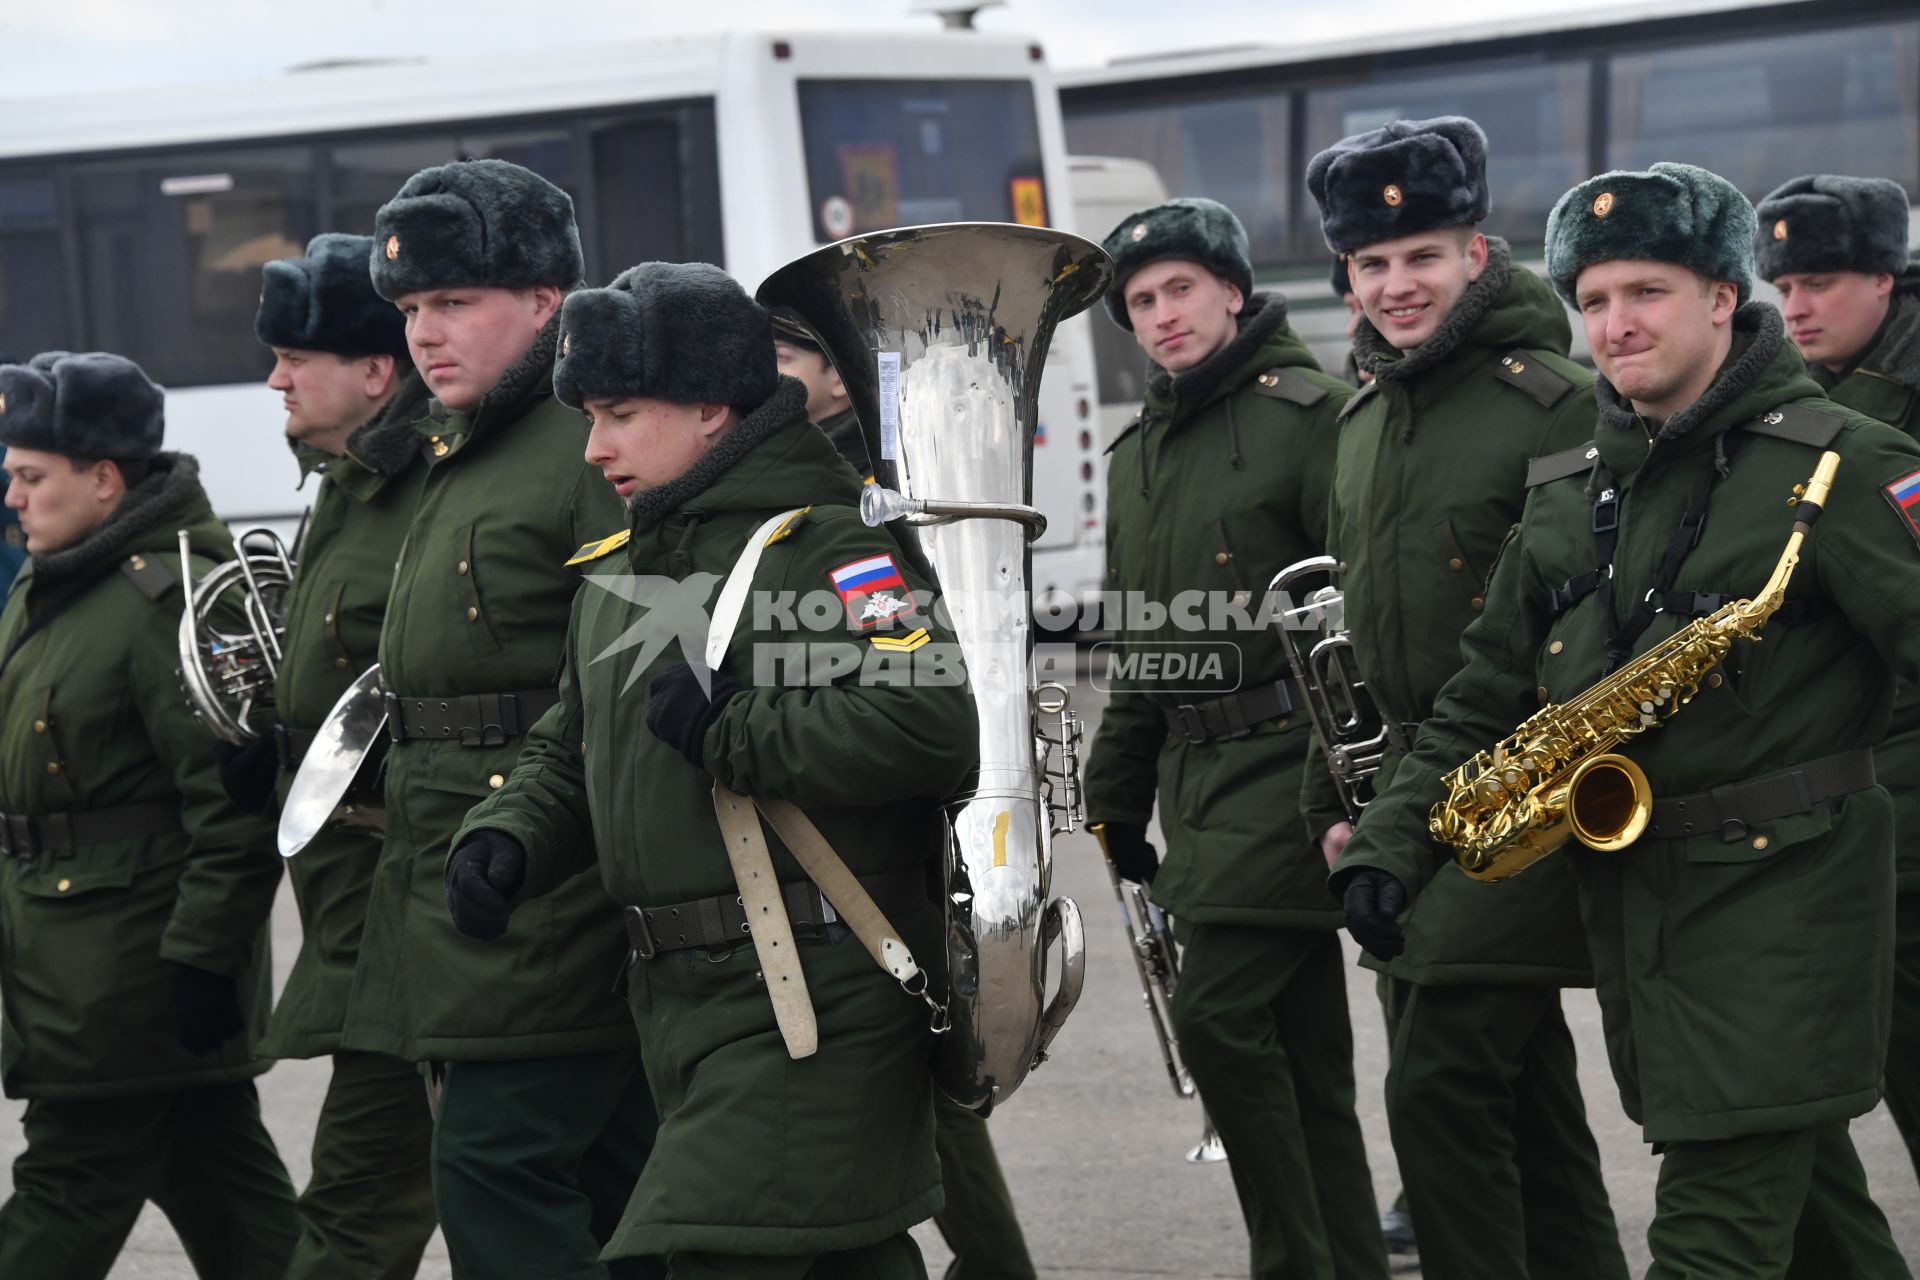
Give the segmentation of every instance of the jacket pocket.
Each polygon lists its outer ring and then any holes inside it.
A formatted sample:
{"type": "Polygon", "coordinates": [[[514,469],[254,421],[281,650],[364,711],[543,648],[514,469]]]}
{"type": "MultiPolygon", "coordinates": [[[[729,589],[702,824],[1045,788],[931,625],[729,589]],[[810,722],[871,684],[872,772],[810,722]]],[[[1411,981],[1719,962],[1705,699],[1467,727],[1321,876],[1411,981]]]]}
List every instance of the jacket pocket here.
{"type": "Polygon", "coordinates": [[[1455,581],[1459,590],[1474,611],[1478,613],[1484,606],[1485,579],[1465,551],[1451,520],[1443,519],[1434,526],[1435,547],[1441,552],[1446,575],[1455,581]]]}
{"type": "Polygon", "coordinates": [[[493,631],[485,597],[481,584],[482,570],[478,555],[480,541],[477,536],[478,524],[464,526],[457,534],[457,562],[450,568],[456,579],[456,592],[468,631],[471,651],[478,656],[491,656],[501,650],[493,631]]]}
{"type": "Polygon", "coordinates": [[[1685,861],[1695,864],[1742,864],[1766,861],[1808,841],[1824,837],[1832,831],[1834,820],[1832,802],[1818,801],[1810,811],[1764,822],[1746,825],[1739,840],[1725,840],[1717,832],[1691,838],[1684,846],[1685,861]]]}

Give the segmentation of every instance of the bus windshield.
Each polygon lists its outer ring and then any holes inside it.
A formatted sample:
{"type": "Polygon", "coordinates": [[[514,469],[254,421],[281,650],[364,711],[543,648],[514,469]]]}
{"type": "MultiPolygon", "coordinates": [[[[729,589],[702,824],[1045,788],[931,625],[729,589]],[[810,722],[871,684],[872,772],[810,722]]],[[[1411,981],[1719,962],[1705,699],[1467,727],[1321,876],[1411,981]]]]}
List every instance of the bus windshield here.
{"type": "Polygon", "coordinates": [[[821,242],[888,227],[967,220],[1006,221],[1045,226],[1048,214],[1033,85],[1025,80],[802,80],[798,88],[814,233],[821,242]]]}

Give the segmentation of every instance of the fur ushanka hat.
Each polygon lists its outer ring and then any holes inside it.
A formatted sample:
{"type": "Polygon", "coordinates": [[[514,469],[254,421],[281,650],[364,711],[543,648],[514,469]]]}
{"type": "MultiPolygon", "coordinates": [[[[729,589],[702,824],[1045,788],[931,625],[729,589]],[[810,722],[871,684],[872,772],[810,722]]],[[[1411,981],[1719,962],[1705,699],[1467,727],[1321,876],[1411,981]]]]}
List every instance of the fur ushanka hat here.
{"type": "Polygon", "coordinates": [[[387,355],[408,356],[404,315],[375,290],[369,268],[375,242],[372,237],[327,232],[312,239],[304,256],[266,262],[254,331],[262,343],[271,347],[328,352],[343,356],[387,355]]]}
{"type": "Polygon", "coordinates": [[[459,161],[417,172],[376,214],[370,263],[374,288],[389,301],[411,293],[434,289],[473,287],[523,288],[543,285],[569,289],[584,281],[585,267],[571,198],[553,183],[523,167],[498,159],[459,161]]]}
{"type": "Polygon", "coordinates": [[[1756,268],[1761,278],[1771,281],[1788,274],[1843,271],[1900,276],[1909,265],[1908,230],[1910,200],[1904,187],[1889,179],[1830,175],[1807,175],[1790,180],[1763,198],[1756,207],[1758,226],[1754,247],[1756,268]]]}
{"type": "Polygon", "coordinates": [[[1614,260],[1647,260],[1681,265],[1711,280],[1735,283],[1741,306],[1750,298],[1753,275],[1753,243],[1756,221],[1753,205],[1727,180],[1705,169],[1681,163],[1657,162],[1646,171],[1613,171],[1590,178],[1563,194],[1547,218],[1546,263],[1549,280],[1564,301],[1573,307],[1578,276],[1587,266],[1614,260]]]}
{"type": "Polygon", "coordinates": [[[0,365],[0,446],[42,450],[78,458],[147,459],[161,451],[164,433],[163,392],[136,363],[116,354],[49,352],[33,357],[26,365],[0,365]]]}
{"type": "Polygon", "coordinates": [[[1341,140],[1312,158],[1307,169],[1307,185],[1320,208],[1324,239],[1334,254],[1345,255],[1369,245],[1443,228],[1476,225],[1486,219],[1492,206],[1486,177],[1487,137],[1476,123],[1463,117],[1449,116],[1420,121],[1400,120],[1341,140]]]}
{"type": "Polygon", "coordinates": [[[623,396],[754,409],[774,393],[778,379],[770,314],[724,271],[710,264],[650,262],[627,269],[606,288],[581,290],[569,295],[562,309],[560,346],[554,372],[555,396],[578,410],[586,399],[623,396]]]}

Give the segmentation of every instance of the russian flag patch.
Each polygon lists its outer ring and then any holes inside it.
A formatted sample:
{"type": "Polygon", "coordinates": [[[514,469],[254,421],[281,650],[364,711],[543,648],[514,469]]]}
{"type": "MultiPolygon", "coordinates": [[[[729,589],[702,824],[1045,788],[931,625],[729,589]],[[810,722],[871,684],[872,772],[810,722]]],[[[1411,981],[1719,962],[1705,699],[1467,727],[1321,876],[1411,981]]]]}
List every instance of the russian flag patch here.
{"type": "Polygon", "coordinates": [[[914,599],[891,554],[881,554],[864,558],[830,570],[829,576],[846,609],[851,624],[857,629],[871,628],[911,612],[915,607],[914,599]]]}
{"type": "Polygon", "coordinates": [[[1883,486],[1883,491],[1899,513],[1910,533],[1920,542],[1920,471],[1916,471],[1883,486]]]}

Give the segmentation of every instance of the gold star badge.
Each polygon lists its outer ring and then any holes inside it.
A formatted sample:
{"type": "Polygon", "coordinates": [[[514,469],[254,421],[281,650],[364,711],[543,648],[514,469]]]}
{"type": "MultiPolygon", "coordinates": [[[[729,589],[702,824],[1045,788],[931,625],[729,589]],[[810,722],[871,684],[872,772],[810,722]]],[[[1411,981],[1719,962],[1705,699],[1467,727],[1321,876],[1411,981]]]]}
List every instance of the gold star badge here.
{"type": "Polygon", "coordinates": [[[1610,192],[1603,192],[1596,196],[1592,206],[1593,213],[1596,217],[1605,218],[1611,211],[1614,206],[1615,200],[1614,195],[1610,192]]]}
{"type": "Polygon", "coordinates": [[[1396,184],[1389,184],[1383,189],[1382,198],[1388,206],[1396,207],[1403,203],[1404,197],[1402,190],[1396,184]]]}
{"type": "Polygon", "coordinates": [[[1776,221],[1772,229],[1772,236],[1777,241],[1785,241],[1788,237],[1788,224],[1784,218],[1776,221]]]}
{"type": "Polygon", "coordinates": [[[1140,222],[1133,227],[1129,234],[1130,240],[1137,242],[1145,238],[1148,233],[1148,225],[1144,222],[1140,222]]]}
{"type": "Polygon", "coordinates": [[[397,235],[390,235],[387,239],[385,245],[385,255],[388,261],[396,261],[399,253],[399,241],[397,235]]]}

